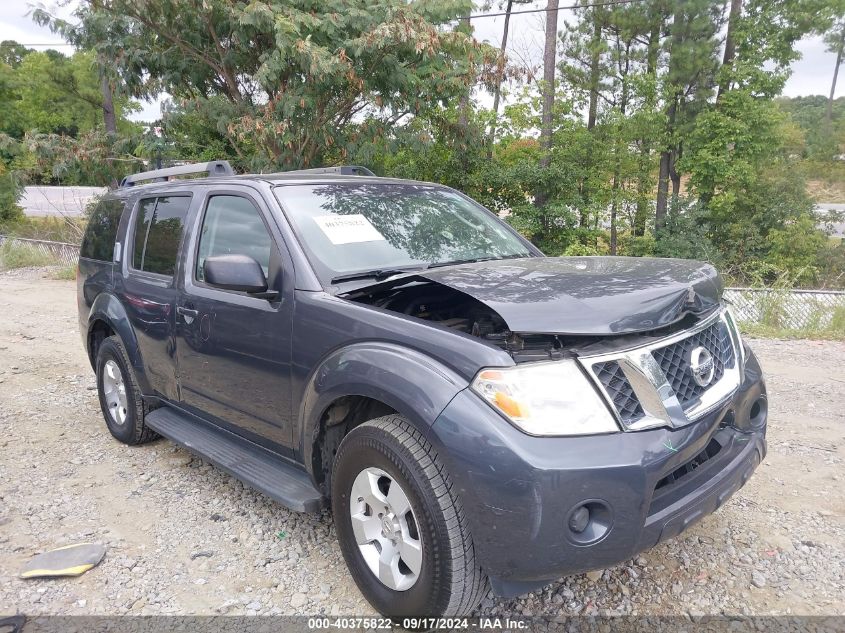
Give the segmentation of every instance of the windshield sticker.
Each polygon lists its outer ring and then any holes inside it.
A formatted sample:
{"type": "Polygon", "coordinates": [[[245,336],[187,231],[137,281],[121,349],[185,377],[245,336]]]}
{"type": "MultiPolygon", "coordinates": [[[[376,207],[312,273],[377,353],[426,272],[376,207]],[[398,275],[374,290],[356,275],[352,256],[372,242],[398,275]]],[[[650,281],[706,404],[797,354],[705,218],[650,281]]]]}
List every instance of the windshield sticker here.
{"type": "Polygon", "coordinates": [[[330,241],[336,245],[375,241],[385,241],[385,237],[376,229],[364,215],[358,214],[338,215],[318,216],[313,219],[330,241]]]}

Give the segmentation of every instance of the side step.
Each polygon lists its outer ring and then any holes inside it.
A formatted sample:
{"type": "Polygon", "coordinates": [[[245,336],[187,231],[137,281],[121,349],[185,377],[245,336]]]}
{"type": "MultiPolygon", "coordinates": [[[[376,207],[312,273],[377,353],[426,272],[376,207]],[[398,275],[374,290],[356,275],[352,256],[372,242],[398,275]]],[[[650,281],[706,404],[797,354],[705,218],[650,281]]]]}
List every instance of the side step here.
{"type": "Polygon", "coordinates": [[[145,424],[160,434],[213,464],[217,467],[253,488],[295,511],[319,513],[323,506],[323,497],[315,487],[307,474],[263,448],[230,432],[203,423],[173,408],[164,406],[149,413],[145,418],[145,424]]]}

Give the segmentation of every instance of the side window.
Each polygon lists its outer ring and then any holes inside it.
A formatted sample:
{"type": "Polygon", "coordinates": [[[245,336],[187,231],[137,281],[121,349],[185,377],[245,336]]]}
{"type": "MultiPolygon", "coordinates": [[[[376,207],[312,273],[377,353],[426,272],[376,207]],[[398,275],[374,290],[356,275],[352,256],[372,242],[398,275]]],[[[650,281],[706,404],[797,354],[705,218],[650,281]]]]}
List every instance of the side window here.
{"type": "Polygon", "coordinates": [[[178,251],[191,198],[184,196],[163,196],[158,198],[143,199],[139,202],[136,220],[132,266],[137,270],[171,276],[174,275],[178,251]]]}
{"type": "Polygon", "coordinates": [[[264,271],[265,275],[269,275],[272,241],[258,209],[246,198],[228,195],[218,195],[210,198],[206,208],[200,235],[195,274],[197,281],[204,281],[204,262],[207,257],[230,254],[237,254],[250,256],[260,264],[264,271]]]}
{"type": "Polygon", "coordinates": [[[115,199],[108,199],[96,203],[88,221],[84,238],[80,248],[80,257],[108,262],[112,262],[117,233],[119,224],[124,207],[124,201],[115,199]]]}

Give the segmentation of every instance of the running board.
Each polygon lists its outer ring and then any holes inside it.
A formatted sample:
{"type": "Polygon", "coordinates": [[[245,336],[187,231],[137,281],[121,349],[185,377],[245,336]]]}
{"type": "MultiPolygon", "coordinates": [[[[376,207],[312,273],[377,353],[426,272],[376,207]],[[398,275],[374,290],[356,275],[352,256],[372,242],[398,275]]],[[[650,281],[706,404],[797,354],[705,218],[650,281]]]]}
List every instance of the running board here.
{"type": "Polygon", "coordinates": [[[289,508],[296,511],[317,513],[323,508],[323,498],[306,473],[265,449],[234,434],[198,420],[173,408],[164,406],[145,415],[145,424],[156,432],[204,459],[251,487],[289,508]]]}

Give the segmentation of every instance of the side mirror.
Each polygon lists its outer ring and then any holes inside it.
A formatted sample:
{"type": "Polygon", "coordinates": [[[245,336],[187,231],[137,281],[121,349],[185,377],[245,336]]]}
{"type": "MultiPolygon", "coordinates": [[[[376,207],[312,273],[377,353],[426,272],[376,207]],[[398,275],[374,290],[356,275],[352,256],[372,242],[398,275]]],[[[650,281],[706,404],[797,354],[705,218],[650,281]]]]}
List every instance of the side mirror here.
{"type": "Polygon", "coordinates": [[[245,292],[251,294],[267,293],[268,285],[267,280],[261,267],[255,259],[245,255],[234,254],[207,257],[203,264],[205,280],[208,284],[224,289],[245,292]]]}

